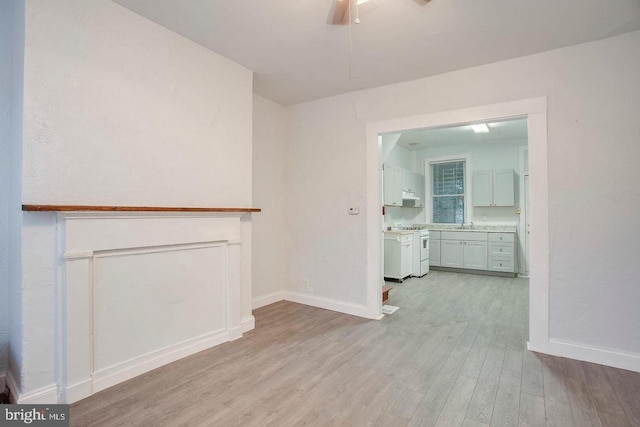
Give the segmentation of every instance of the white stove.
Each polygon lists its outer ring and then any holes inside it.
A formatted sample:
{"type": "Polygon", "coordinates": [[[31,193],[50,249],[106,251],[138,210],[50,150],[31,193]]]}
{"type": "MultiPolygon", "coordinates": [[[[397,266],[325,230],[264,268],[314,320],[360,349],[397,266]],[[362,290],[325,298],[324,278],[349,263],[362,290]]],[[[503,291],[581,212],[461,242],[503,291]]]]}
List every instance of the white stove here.
{"type": "Polygon", "coordinates": [[[429,231],[423,227],[415,227],[413,228],[407,228],[414,230],[413,235],[413,271],[412,276],[417,277],[421,277],[429,273],[429,231]]]}

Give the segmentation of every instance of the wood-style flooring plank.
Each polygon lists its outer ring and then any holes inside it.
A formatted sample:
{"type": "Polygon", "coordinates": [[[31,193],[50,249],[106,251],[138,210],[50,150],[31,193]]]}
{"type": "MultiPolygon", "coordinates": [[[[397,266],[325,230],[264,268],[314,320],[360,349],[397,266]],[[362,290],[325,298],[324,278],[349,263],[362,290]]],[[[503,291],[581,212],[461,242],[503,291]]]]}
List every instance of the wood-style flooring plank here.
{"type": "Polygon", "coordinates": [[[284,301],[255,310],[256,328],[241,339],[212,348],[126,381],[71,406],[71,426],[244,426],[451,426],[486,427],[490,425],[571,426],[595,425],[623,427],[640,425],[640,374],[602,366],[536,354],[526,349],[528,292],[527,280],[433,271],[426,276],[395,284],[389,303],[401,309],[377,322],[284,301]]]}

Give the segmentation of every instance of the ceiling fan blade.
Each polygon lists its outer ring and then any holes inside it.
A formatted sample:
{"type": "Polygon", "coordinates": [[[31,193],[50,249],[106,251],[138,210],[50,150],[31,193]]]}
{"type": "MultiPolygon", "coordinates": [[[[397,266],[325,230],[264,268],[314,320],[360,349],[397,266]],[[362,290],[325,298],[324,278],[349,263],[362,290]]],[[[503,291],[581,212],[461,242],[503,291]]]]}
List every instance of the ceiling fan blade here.
{"type": "Polygon", "coordinates": [[[327,18],[327,24],[334,25],[344,25],[348,24],[349,18],[349,9],[351,0],[334,0],[331,7],[329,14],[327,18]]]}

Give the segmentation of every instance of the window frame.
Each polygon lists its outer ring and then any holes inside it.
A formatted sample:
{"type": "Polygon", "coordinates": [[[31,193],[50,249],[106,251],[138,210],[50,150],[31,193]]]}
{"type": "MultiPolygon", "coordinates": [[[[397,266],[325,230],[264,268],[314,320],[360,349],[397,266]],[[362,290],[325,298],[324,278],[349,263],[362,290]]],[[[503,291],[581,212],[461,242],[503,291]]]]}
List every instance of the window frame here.
{"type": "MultiPolygon", "coordinates": [[[[425,216],[428,223],[433,223],[433,191],[432,180],[433,172],[431,166],[434,164],[456,162],[464,161],[464,183],[465,187],[464,198],[464,207],[463,222],[468,223],[473,217],[473,207],[471,202],[472,182],[471,176],[472,172],[471,157],[469,153],[435,157],[429,157],[425,158],[424,163],[425,189],[425,216]]],[[[458,224],[456,223],[438,223],[441,224],[458,224]]]]}

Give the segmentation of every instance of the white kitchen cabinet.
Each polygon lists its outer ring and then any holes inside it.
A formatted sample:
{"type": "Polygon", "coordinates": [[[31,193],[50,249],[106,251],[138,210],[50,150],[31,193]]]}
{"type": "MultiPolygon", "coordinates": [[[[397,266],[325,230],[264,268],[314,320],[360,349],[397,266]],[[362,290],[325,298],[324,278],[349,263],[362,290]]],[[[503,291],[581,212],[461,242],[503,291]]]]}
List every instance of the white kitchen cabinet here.
{"type": "Polygon", "coordinates": [[[490,233],[489,236],[488,270],[493,271],[513,273],[516,273],[515,240],[515,235],[512,233],[490,233]]]}
{"type": "Polygon", "coordinates": [[[441,266],[441,248],[440,231],[431,231],[429,239],[429,266],[441,266]]]}
{"type": "Polygon", "coordinates": [[[515,206],[515,178],[513,169],[503,169],[505,170],[485,171],[475,171],[473,174],[473,205],[478,207],[505,206],[515,206]]]}
{"type": "Polygon", "coordinates": [[[461,268],[479,270],[487,270],[487,233],[483,232],[455,231],[443,231],[441,234],[441,267],[461,268]]]}
{"type": "Polygon", "coordinates": [[[492,185],[493,175],[491,171],[475,171],[473,174],[473,206],[492,206],[493,202],[493,183],[492,185]]]}
{"type": "Polygon", "coordinates": [[[424,200],[425,196],[424,185],[424,175],[412,172],[394,164],[386,163],[383,166],[383,201],[384,205],[389,206],[424,207],[424,200]],[[403,200],[403,192],[413,194],[419,198],[419,200],[403,200]]]}
{"type": "Polygon", "coordinates": [[[479,270],[487,270],[487,241],[464,241],[463,246],[463,268],[479,270]]]}
{"type": "Polygon", "coordinates": [[[394,164],[385,163],[383,166],[383,183],[384,205],[393,206],[402,206],[402,188],[404,185],[404,169],[394,164]]]}
{"type": "Polygon", "coordinates": [[[415,207],[424,207],[425,201],[425,177],[423,174],[415,173],[414,172],[415,192],[416,196],[419,197],[419,200],[415,201],[415,207]]]}
{"type": "Polygon", "coordinates": [[[463,268],[464,264],[463,257],[464,259],[464,254],[463,241],[459,240],[441,240],[440,243],[441,255],[441,266],[444,267],[459,268],[463,268]]]}
{"type": "Polygon", "coordinates": [[[412,275],[413,271],[413,233],[385,232],[384,243],[384,277],[398,280],[402,280],[407,277],[412,275]]]}

